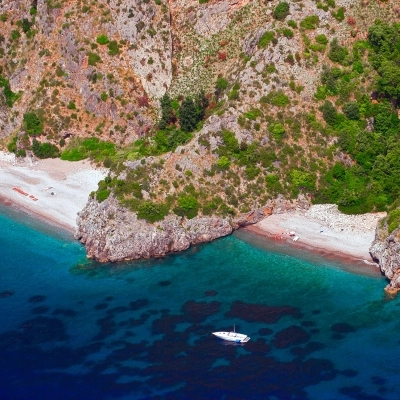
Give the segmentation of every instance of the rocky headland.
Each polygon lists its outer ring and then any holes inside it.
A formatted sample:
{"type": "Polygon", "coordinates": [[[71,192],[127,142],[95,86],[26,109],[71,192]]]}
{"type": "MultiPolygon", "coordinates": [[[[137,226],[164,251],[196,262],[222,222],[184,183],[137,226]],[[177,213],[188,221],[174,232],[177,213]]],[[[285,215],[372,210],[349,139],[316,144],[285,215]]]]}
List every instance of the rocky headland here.
{"type": "Polygon", "coordinates": [[[385,290],[390,294],[396,294],[400,289],[400,227],[389,233],[388,228],[387,220],[383,220],[377,225],[375,239],[370,249],[370,253],[374,260],[379,263],[380,268],[382,272],[390,281],[385,290]]]}
{"type": "Polygon", "coordinates": [[[262,209],[257,209],[232,219],[227,217],[209,216],[200,216],[190,219],[172,214],[168,215],[164,220],[153,224],[138,218],[136,214],[119,205],[118,201],[111,197],[100,203],[91,198],[84,209],[78,215],[75,237],[86,245],[88,257],[101,262],[113,262],[144,258],[160,257],[172,252],[187,250],[191,245],[207,242],[231,234],[234,229],[258,222],[264,218],[272,212],[272,208],[268,206],[262,209]]]}

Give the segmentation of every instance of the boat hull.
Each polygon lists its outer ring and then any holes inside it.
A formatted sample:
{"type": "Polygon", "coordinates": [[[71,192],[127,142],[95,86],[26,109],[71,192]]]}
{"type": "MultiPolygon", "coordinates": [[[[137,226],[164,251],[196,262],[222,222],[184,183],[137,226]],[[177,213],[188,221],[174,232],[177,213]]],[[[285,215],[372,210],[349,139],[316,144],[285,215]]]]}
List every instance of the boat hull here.
{"type": "Polygon", "coordinates": [[[249,341],[250,339],[251,338],[246,335],[235,332],[212,332],[213,335],[221,339],[232,342],[241,343],[245,343],[249,341]]]}

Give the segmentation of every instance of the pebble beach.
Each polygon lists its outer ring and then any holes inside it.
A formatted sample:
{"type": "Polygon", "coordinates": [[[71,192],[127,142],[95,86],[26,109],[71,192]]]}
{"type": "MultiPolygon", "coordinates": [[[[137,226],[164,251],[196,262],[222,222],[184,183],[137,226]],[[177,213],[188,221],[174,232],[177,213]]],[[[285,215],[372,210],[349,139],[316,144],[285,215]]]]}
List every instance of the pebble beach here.
{"type": "Polygon", "coordinates": [[[375,229],[379,220],[386,216],[385,212],[356,215],[347,215],[340,212],[335,204],[319,204],[311,206],[307,211],[297,211],[289,213],[273,214],[256,224],[248,227],[246,229],[277,241],[290,243],[294,246],[302,247],[318,251],[323,251],[333,257],[348,258],[364,261],[371,264],[373,261],[369,253],[369,249],[375,237],[375,229]]]}
{"type": "Polygon", "coordinates": [[[71,232],[75,232],[77,214],[85,205],[91,192],[97,189],[97,183],[107,175],[107,170],[103,168],[94,168],[88,160],[73,162],[64,161],[59,159],[32,160],[27,158],[23,160],[17,160],[13,154],[0,151],[0,199],[3,204],[20,209],[51,224],[59,226],[71,232]]]}

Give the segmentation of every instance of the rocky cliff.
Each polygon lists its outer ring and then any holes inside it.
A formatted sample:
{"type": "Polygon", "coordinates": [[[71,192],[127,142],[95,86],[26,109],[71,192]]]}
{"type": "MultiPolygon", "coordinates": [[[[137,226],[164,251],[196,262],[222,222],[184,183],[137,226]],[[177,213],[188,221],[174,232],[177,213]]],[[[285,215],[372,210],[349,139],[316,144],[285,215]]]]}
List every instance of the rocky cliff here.
{"type": "Polygon", "coordinates": [[[96,200],[89,200],[84,210],[79,213],[77,223],[78,227],[75,237],[86,245],[88,257],[103,262],[111,261],[112,262],[142,258],[161,257],[171,252],[184,251],[192,245],[210,241],[231,234],[234,228],[258,222],[271,212],[270,208],[252,211],[233,220],[226,218],[211,216],[196,217],[192,219],[188,219],[172,214],[158,223],[152,224],[138,218],[136,214],[120,206],[114,198],[111,197],[99,204],[96,200]]]}
{"type": "Polygon", "coordinates": [[[396,229],[389,234],[387,222],[384,220],[377,226],[375,239],[370,249],[370,253],[373,259],[377,261],[382,272],[390,281],[390,282],[385,289],[388,293],[397,293],[400,289],[400,228],[396,229]]]}

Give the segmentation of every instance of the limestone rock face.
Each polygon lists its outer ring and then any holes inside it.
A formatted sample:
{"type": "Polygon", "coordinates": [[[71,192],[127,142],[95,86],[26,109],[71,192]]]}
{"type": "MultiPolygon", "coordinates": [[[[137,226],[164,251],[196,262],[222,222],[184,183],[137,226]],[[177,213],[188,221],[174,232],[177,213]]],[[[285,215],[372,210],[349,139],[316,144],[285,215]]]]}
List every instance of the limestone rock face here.
{"type": "Polygon", "coordinates": [[[273,212],[271,208],[267,208],[260,210],[255,210],[240,216],[232,221],[228,218],[213,216],[196,217],[190,220],[174,215],[170,215],[158,223],[152,224],[137,218],[136,214],[120,206],[116,200],[111,197],[100,204],[96,200],[90,199],[84,209],[79,214],[77,220],[77,230],[74,236],[86,245],[88,257],[101,262],[114,262],[134,259],[160,257],[172,252],[187,250],[192,244],[204,243],[231,234],[234,229],[257,222],[273,212]]]}
{"type": "Polygon", "coordinates": [[[371,256],[378,262],[382,272],[390,281],[385,290],[389,292],[396,292],[400,290],[400,228],[398,228],[389,235],[387,233],[387,225],[381,226],[378,225],[374,242],[372,244],[370,251],[371,256]]]}
{"type": "Polygon", "coordinates": [[[109,261],[113,262],[125,260],[163,256],[168,253],[187,249],[190,245],[210,241],[223,236],[229,235],[233,229],[228,219],[217,217],[197,217],[189,220],[173,215],[167,217],[159,223],[152,224],[140,219],[133,213],[121,207],[115,199],[110,198],[99,204],[96,200],[89,200],[85,208],[79,215],[77,221],[78,228],[75,237],[86,245],[88,257],[103,262],[109,261]]]}

